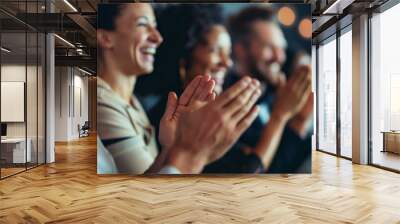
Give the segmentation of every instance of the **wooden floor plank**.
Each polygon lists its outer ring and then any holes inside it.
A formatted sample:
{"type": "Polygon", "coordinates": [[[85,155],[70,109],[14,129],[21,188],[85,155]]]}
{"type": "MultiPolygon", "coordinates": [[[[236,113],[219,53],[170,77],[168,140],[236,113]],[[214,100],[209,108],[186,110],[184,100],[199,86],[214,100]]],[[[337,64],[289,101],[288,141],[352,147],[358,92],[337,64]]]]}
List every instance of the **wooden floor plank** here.
{"type": "Polygon", "coordinates": [[[96,174],[96,138],[90,137],[68,143],[56,144],[56,163],[42,166],[0,181],[0,223],[400,223],[400,175],[369,166],[356,165],[347,160],[341,159],[319,152],[313,152],[313,175],[276,175],[262,176],[256,175],[248,176],[238,175],[232,176],[150,177],[135,177],[123,175],[111,176],[100,176],[96,174]]]}

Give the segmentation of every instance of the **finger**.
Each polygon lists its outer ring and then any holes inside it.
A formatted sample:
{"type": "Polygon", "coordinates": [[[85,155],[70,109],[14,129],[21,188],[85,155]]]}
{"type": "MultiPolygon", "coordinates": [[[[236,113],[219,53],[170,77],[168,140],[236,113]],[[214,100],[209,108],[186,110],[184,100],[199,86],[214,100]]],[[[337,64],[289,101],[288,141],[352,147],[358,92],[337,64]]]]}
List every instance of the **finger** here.
{"type": "Polygon", "coordinates": [[[299,86],[300,88],[301,83],[304,78],[304,68],[303,66],[299,66],[295,71],[295,72],[289,81],[289,82],[294,90],[298,90],[299,86]]]}
{"type": "Polygon", "coordinates": [[[189,84],[185,89],[183,93],[180,97],[179,100],[179,104],[182,105],[187,105],[190,101],[190,100],[198,87],[202,79],[202,76],[196,76],[189,84]]]}
{"type": "Polygon", "coordinates": [[[307,89],[308,90],[311,86],[311,75],[310,73],[306,73],[305,77],[302,81],[301,86],[299,88],[300,91],[303,91],[300,93],[306,94],[304,93],[308,93],[307,89]]]}
{"type": "Polygon", "coordinates": [[[238,124],[236,128],[236,132],[239,137],[250,125],[251,125],[258,115],[259,111],[259,107],[257,106],[256,106],[252,108],[246,115],[238,124]]]}
{"type": "Polygon", "coordinates": [[[313,105],[314,103],[314,95],[312,91],[310,91],[310,94],[308,99],[309,103],[313,105]]]}
{"type": "Polygon", "coordinates": [[[215,86],[215,82],[214,80],[210,80],[206,83],[206,87],[205,85],[204,89],[200,95],[198,99],[202,101],[206,101],[208,96],[212,93],[213,93],[213,91],[215,86]]]}
{"type": "Polygon", "coordinates": [[[304,75],[301,69],[297,69],[296,72],[295,76],[293,78],[291,85],[292,90],[296,93],[301,89],[301,85],[302,85],[301,83],[303,79],[304,75]]]}
{"type": "Polygon", "coordinates": [[[303,90],[304,88],[307,84],[307,82],[311,81],[311,77],[310,72],[306,66],[301,66],[299,69],[299,71],[301,74],[300,78],[297,84],[299,85],[297,87],[296,85],[296,89],[298,87],[299,90],[303,90]]]}
{"type": "Polygon", "coordinates": [[[305,97],[308,101],[309,96],[310,98],[312,86],[311,84],[311,80],[309,83],[308,81],[304,87],[303,92],[305,95],[305,97]]]}
{"type": "Polygon", "coordinates": [[[309,95],[311,92],[311,83],[310,83],[304,87],[303,92],[302,92],[300,97],[299,99],[299,103],[302,109],[306,103],[309,97],[309,95]]]}
{"type": "Polygon", "coordinates": [[[277,86],[278,89],[283,87],[284,85],[285,87],[286,81],[286,75],[284,73],[280,72],[279,79],[277,86]]]}
{"type": "Polygon", "coordinates": [[[204,75],[203,77],[202,75],[202,80],[200,82],[198,86],[194,92],[193,95],[190,100],[189,103],[190,105],[191,100],[199,100],[200,95],[203,93],[204,89],[205,88],[207,84],[210,79],[210,76],[206,75],[204,75]]]}
{"type": "Polygon", "coordinates": [[[248,87],[252,80],[250,77],[246,76],[236,83],[234,85],[224,92],[217,98],[216,103],[217,104],[222,107],[227,104],[231,102],[233,100],[244,90],[248,87]]]}
{"type": "Polygon", "coordinates": [[[216,94],[217,93],[213,92],[212,93],[208,95],[205,101],[207,102],[214,101],[216,97],[216,94]]]}
{"type": "Polygon", "coordinates": [[[231,116],[241,110],[248,102],[251,97],[259,88],[259,83],[257,80],[253,80],[250,86],[245,90],[238,96],[225,107],[224,106],[224,110],[227,114],[227,116],[231,116]]]}
{"type": "Polygon", "coordinates": [[[247,113],[252,109],[254,105],[257,101],[261,95],[261,91],[260,89],[256,89],[258,90],[254,91],[252,95],[245,105],[237,112],[233,115],[232,119],[234,122],[238,122],[242,120],[247,113]]]}
{"type": "Polygon", "coordinates": [[[177,106],[177,102],[178,100],[177,95],[173,92],[169,92],[168,97],[165,113],[164,113],[163,117],[167,119],[171,119],[172,118],[177,106]]]}
{"type": "Polygon", "coordinates": [[[288,84],[292,84],[293,86],[293,83],[297,82],[297,81],[300,77],[300,69],[298,68],[296,69],[295,69],[294,73],[289,77],[288,84]]]}

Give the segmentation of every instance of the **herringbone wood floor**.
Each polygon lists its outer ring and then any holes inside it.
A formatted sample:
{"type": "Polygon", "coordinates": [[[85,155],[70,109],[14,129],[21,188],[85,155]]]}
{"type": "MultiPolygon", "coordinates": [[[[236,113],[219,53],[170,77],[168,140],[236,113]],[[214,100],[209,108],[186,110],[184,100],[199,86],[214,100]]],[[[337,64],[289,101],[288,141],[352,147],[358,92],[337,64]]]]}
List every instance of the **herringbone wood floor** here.
{"type": "Polygon", "coordinates": [[[387,223],[400,223],[400,175],[368,166],[352,165],[350,161],[336,158],[316,151],[313,155],[313,175],[269,176],[187,177],[183,178],[171,177],[96,176],[96,158],[95,137],[67,144],[58,144],[56,150],[57,160],[55,164],[43,166],[4,180],[0,181],[0,223],[178,223],[387,223]]]}

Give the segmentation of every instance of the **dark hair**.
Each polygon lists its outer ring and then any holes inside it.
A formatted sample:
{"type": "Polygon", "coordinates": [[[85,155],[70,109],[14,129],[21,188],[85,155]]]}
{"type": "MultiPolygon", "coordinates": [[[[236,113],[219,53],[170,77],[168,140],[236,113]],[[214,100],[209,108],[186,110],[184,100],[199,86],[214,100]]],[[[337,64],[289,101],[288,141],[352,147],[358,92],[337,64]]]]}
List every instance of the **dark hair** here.
{"type": "MultiPolygon", "coordinates": [[[[111,4],[100,4],[98,5],[97,18],[97,29],[103,29],[109,31],[114,31],[116,27],[115,26],[115,21],[120,14],[123,9],[126,5],[126,3],[113,3],[111,4]]],[[[103,50],[101,46],[97,44],[97,52],[98,66],[103,60],[103,50]]]]}
{"type": "Polygon", "coordinates": [[[173,57],[177,60],[182,59],[190,60],[193,49],[200,43],[205,43],[205,36],[215,24],[223,24],[222,11],[221,6],[214,4],[201,4],[197,5],[193,4],[184,4],[180,5],[176,5],[168,7],[159,15],[159,29],[165,41],[160,50],[160,55],[165,49],[168,54],[168,58],[173,57]]]}
{"type": "Polygon", "coordinates": [[[115,30],[115,21],[116,19],[120,14],[125,5],[126,4],[121,4],[114,3],[110,4],[99,4],[98,6],[97,19],[97,28],[106,30],[111,31],[115,30]]]}
{"type": "Polygon", "coordinates": [[[142,94],[148,94],[149,89],[139,87],[152,85],[152,92],[165,93],[169,91],[173,91],[180,92],[183,84],[179,76],[180,61],[184,59],[186,63],[186,67],[190,67],[192,53],[195,47],[200,43],[205,43],[205,37],[214,25],[223,24],[222,7],[216,4],[176,4],[172,5],[168,5],[156,11],[158,24],[158,28],[164,40],[157,51],[153,74],[139,79],[137,93],[142,94]]]}
{"type": "Polygon", "coordinates": [[[261,6],[251,6],[242,10],[238,13],[234,15],[229,18],[228,27],[233,43],[243,41],[245,41],[248,35],[252,33],[251,24],[257,21],[275,22],[275,17],[276,13],[275,10],[269,7],[261,6]]]}

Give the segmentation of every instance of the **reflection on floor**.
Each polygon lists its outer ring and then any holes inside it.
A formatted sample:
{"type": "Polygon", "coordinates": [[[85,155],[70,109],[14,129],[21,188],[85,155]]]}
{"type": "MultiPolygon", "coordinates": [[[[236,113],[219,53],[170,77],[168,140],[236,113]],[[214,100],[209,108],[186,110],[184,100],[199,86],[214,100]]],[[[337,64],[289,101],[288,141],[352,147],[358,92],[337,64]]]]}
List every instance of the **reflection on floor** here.
{"type": "Polygon", "coordinates": [[[400,175],[395,173],[373,167],[353,164],[349,161],[319,152],[313,152],[313,167],[311,175],[276,175],[254,176],[248,175],[167,177],[153,176],[149,177],[122,175],[96,175],[96,137],[91,137],[67,144],[56,144],[56,163],[42,166],[0,181],[0,223],[159,223],[331,223],[400,223],[400,200],[394,200],[400,197],[400,175]]]}
{"type": "Polygon", "coordinates": [[[25,170],[25,166],[24,168],[1,168],[1,177],[3,178],[11,175],[25,170]]]}
{"type": "Polygon", "coordinates": [[[375,164],[393,169],[398,170],[400,171],[400,155],[398,154],[393,153],[389,152],[383,152],[376,150],[373,154],[373,164],[375,164]]]}
{"type": "Polygon", "coordinates": [[[348,158],[352,158],[352,148],[344,147],[342,147],[341,150],[341,155],[348,158]]]}
{"type": "Polygon", "coordinates": [[[25,166],[25,164],[11,165],[4,165],[1,169],[1,178],[4,178],[11,175],[21,172],[26,170],[26,167],[29,169],[38,165],[35,163],[29,163],[25,166]]]}

